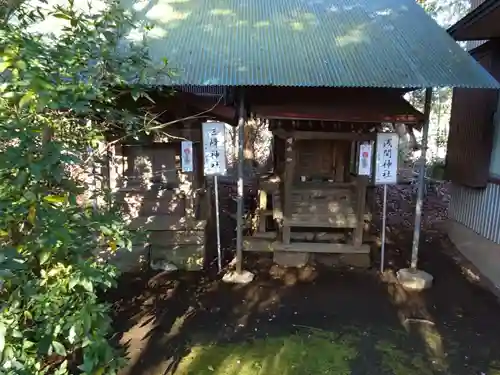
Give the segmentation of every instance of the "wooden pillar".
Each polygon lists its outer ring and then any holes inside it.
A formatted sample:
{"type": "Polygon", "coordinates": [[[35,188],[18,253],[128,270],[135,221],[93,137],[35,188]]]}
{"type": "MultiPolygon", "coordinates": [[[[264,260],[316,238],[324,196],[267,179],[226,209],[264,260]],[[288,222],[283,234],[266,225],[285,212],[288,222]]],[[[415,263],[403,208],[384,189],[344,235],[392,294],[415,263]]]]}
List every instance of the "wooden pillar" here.
{"type": "Polygon", "coordinates": [[[186,177],[186,181],[185,182],[186,186],[184,190],[185,196],[185,209],[187,221],[189,223],[190,227],[193,222],[195,218],[195,191],[193,184],[193,173],[189,173],[186,177]]]}
{"type": "Polygon", "coordinates": [[[334,155],[335,175],[334,182],[345,182],[346,161],[346,147],[349,143],[346,141],[342,141],[336,140],[338,141],[334,141],[334,155]]]}
{"type": "Polygon", "coordinates": [[[283,214],[282,243],[286,244],[290,244],[291,230],[290,225],[292,213],[292,194],[295,164],[295,156],[293,144],[294,144],[294,139],[290,137],[286,139],[285,152],[285,166],[283,184],[282,206],[283,214]]]}
{"type": "MultiPolygon", "coordinates": [[[[211,189],[209,192],[209,186],[206,181],[204,174],[203,167],[204,160],[203,159],[203,147],[201,142],[197,141],[196,143],[193,143],[193,158],[194,168],[193,177],[195,180],[196,195],[195,196],[195,217],[196,215],[198,207],[200,211],[200,219],[211,220],[212,204],[211,200],[212,194],[211,189]]],[[[201,138],[201,124],[197,124],[197,133],[199,136],[197,140],[201,138]]]]}
{"type": "Polygon", "coordinates": [[[275,163],[276,168],[274,172],[277,176],[282,176],[284,172],[284,161],[285,161],[284,157],[285,151],[285,140],[275,136],[275,144],[274,144],[276,160],[275,163]]]}
{"type": "Polygon", "coordinates": [[[260,191],[259,189],[259,201],[258,218],[259,222],[258,223],[258,232],[265,232],[266,230],[266,222],[267,214],[266,216],[267,206],[267,193],[265,190],[261,189],[260,191]]]}
{"type": "MultiPolygon", "coordinates": [[[[196,192],[197,190],[195,174],[196,172],[194,159],[196,158],[196,154],[192,154],[193,162],[193,172],[182,172],[181,160],[182,158],[182,150],[181,148],[179,157],[179,166],[176,165],[179,174],[182,175],[182,183],[181,187],[184,193],[186,218],[189,228],[191,227],[196,215],[196,192]]],[[[180,132],[182,138],[188,140],[192,140],[192,131],[194,120],[186,120],[182,122],[182,126],[180,132]]],[[[194,143],[192,152],[195,153],[194,143]]],[[[182,146],[179,143],[179,149],[182,146]]]]}
{"type": "Polygon", "coordinates": [[[273,165],[273,173],[275,174],[279,173],[278,165],[279,159],[278,161],[277,146],[278,146],[277,143],[279,142],[278,137],[274,135],[273,137],[272,144],[273,165]]]}
{"type": "Polygon", "coordinates": [[[246,121],[246,109],[242,91],[241,90],[239,99],[238,120],[237,136],[238,140],[238,149],[234,151],[237,153],[237,170],[238,174],[237,187],[237,217],[236,250],[236,272],[241,275],[243,264],[243,233],[244,217],[243,219],[244,211],[244,187],[243,183],[244,173],[244,154],[243,150],[244,146],[244,129],[246,121]]]}
{"type": "Polygon", "coordinates": [[[195,217],[195,192],[196,190],[194,184],[195,181],[194,176],[194,172],[183,172],[181,165],[182,151],[180,141],[178,147],[178,154],[176,153],[174,165],[179,183],[178,193],[180,197],[184,202],[185,208],[184,212],[187,224],[190,229],[195,217]]]}
{"type": "Polygon", "coordinates": [[[123,187],[124,183],[125,171],[125,157],[123,151],[123,147],[121,143],[111,143],[108,147],[108,154],[109,176],[109,188],[112,193],[116,193],[119,188],[123,187]]]}
{"type": "Polygon", "coordinates": [[[363,238],[365,223],[364,221],[366,204],[366,199],[367,185],[368,181],[366,176],[358,176],[356,185],[357,189],[356,196],[357,194],[356,219],[356,227],[353,234],[353,245],[356,247],[360,247],[363,243],[363,238]]]}

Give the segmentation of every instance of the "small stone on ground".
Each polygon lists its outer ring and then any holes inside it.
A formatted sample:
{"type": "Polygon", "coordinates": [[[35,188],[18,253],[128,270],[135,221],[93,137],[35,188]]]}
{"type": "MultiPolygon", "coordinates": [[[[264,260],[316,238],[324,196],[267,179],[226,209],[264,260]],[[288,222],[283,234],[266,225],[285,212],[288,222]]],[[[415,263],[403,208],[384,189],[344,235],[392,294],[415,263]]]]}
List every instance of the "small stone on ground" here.
{"type": "Polygon", "coordinates": [[[254,274],[248,271],[244,270],[240,273],[239,273],[235,271],[229,271],[223,276],[222,281],[226,283],[243,284],[247,284],[253,281],[254,275],[254,274]]]}
{"type": "Polygon", "coordinates": [[[433,280],[433,276],[421,270],[402,269],[397,272],[397,276],[398,280],[404,289],[415,291],[419,291],[427,289],[431,287],[433,280]]]}

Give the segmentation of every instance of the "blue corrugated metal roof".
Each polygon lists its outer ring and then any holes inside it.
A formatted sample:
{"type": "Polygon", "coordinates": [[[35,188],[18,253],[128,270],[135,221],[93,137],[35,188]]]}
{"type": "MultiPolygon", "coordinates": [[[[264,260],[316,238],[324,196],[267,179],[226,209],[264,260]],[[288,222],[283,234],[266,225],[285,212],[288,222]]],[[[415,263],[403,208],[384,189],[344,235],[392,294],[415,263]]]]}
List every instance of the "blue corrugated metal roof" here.
{"type": "Polygon", "coordinates": [[[414,0],[151,0],[140,2],[124,0],[124,5],[155,26],[147,38],[154,59],[167,58],[177,74],[161,83],[174,84],[236,86],[260,85],[350,87],[471,87],[498,88],[499,84],[440,27],[436,24],[414,0]]]}

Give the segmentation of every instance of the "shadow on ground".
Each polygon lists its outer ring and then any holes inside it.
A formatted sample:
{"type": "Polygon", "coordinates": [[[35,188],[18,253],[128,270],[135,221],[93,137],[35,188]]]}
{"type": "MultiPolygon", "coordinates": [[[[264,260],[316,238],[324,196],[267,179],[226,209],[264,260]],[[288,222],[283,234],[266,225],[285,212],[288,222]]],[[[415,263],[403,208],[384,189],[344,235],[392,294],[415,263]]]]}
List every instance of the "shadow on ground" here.
{"type": "MultiPolygon", "coordinates": [[[[410,255],[412,230],[394,221],[391,225],[387,250],[387,271],[382,277],[378,272],[378,256],[375,250],[373,269],[366,270],[308,267],[301,269],[283,269],[273,265],[269,257],[262,256],[247,258],[244,264],[257,275],[255,281],[246,286],[224,284],[212,275],[199,273],[156,274],[148,273],[122,275],[119,288],[108,295],[108,300],[114,304],[115,326],[122,344],[127,348],[130,361],[122,375],[192,375],[343,374],[374,374],[414,375],[427,374],[500,375],[500,327],[497,323],[500,309],[495,297],[466,275],[462,267],[453,260],[454,248],[440,229],[427,225],[422,233],[420,267],[435,276],[434,288],[422,293],[407,293],[394,280],[394,271],[407,265],[410,255]]],[[[405,209],[395,208],[400,214],[405,209]]]]}
{"type": "Polygon", "coordinates": [[[500,354],[497,349],[500,342],[500,330],[497,324],[500,309],[492,295],[465,278],[458,267],[439,251],[440,242],[425,243],[421,267],[437,276],[434,288],[422,294],[411,294],[400,289],[388,271],[384,281],[373,271],[339,270],[324,269],[282,270],[272,265],[269,259],[246,262],[258,276],[249,286],[228,285],[193,274],[124,276],[117,291],[109,298],[115,302],[115,327],[121,334],[121,342],[129,348],[130,365],[122,374],[145,375],[182,374],[308,374],[430,374],[434,373],[494,375],[500,361],[500,354]]]}

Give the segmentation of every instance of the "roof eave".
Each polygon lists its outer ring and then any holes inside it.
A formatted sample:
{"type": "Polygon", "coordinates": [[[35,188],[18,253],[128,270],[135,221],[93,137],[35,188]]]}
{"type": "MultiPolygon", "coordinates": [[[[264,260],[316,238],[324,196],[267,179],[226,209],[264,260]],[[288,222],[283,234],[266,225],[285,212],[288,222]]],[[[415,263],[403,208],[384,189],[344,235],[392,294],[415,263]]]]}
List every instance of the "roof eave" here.
{"type": "Polygon", "coordinates": [[[500,8],[500,1],[494,0],[486,0],[476,8],[458,21],[453,25],[446,30],[455,40],[459,41],[476,40],[489,39],[489,36],[480,37],[476,36],[467,35],[467,28],[479,21],[492,12],[500,8]]]}
{"type": "MultiPolygon", "coordinates": [[[[360,94],[365,104],[361,106],[354,100],[347,100],[333,99],[329,102],[305,103],[296,102],[287,97],[285,101],[265,103],[254,101],[249,97],[252,112],[256,113],[259,117],[271,119],[283,119],[350,122],[355,123],[359,122],[363,123],[372,122],[377,123],[390,122],[397,123],[418,124],[424,120],[424,115],[403,98],[396,95],[379,95],[377,102],[375,98],[360,94]]],[[[178,92],[177,97],[182,99],[205,114],[210,114],[229,123],[236,118],[236,108],[231,105],[226,105],[212,98],[205,98],[195,94],[183,92],[178,92]]],[[[261,91],[264,98],[265,93],[261,91]]]]}

